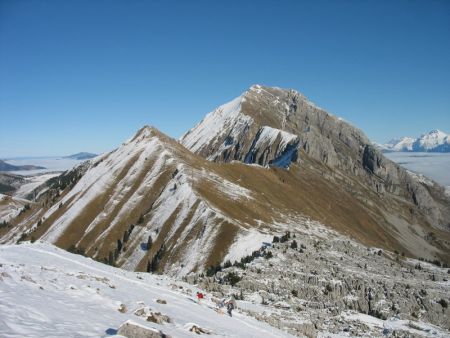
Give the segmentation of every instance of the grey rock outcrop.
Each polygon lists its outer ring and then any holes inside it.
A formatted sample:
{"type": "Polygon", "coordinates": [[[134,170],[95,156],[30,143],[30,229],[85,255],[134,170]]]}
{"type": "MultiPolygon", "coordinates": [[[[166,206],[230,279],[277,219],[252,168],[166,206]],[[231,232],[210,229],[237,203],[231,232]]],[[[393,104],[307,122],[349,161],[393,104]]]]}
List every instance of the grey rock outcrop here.
{"type": "Polygon", "coordinates": [[[129,338],[171,338],[159,330],[139,324],[131,320],[129,320],[121,324],[116,334],[129,338]]]}
{"type": "MultiPolygon", "coordinates": [[[[321,239],[297,232],[295,236],[283,243],[275,242],[272,246],[261,251],[261,256],[243,266],[236,265],[218,272],[215,277],[206,278],[198,275],[196,280],[202,288],[215,292],[218,297],[230,294],[241,294],[245,301],[250,301],[266,308],[266,311],[253,311],[250,307],[245,312],[276,327],[284,328],[294,335],[313,337],[319,332],[328,331],[336,334],[350,332],[352,336],[362,336],[380,337],[385,336],[382,328],[369,327],[351,318],[360,318],[357,314],[363,314],[369,321],[388,322],[392,319],[408,321],[414,326],[420,326],[418,322],[434,324],[450,332],[450,309],[447,304],[450,300],[449,270],[424,262],[407,258],[400,254],[362,246],[343,237],[330,234],[321,239]],[[241,278],[234,286],[228,285],[226,276],[231,272],[241,278]],[[269,249],[273,257],[268,259],[265,253],[269,249]],[[298,242],[298,246],[291,247],[294,240],[298,242]]],[[[403,331],[397,328],[396,335],[410,337],[412,332],[403,331]]],[[[428,332],[424,331],[419,337],[427,336],[428,332]]]]}

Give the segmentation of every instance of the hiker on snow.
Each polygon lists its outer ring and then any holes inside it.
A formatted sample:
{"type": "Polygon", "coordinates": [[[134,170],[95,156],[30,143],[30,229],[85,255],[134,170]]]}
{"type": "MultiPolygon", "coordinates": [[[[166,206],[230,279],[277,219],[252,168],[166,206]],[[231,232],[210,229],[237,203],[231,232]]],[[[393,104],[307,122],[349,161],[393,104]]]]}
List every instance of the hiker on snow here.
{"type": "Polygon", "coordinates": [[[197,297],[199,304],[200,302],[204,297],[204,294],[200,292],[197,292],[197,297]]]}
{"type": "Polygon", "coordinates": [[[231,318],[232,316],[232,310],[236,308],[236,302],[233,296],[231,296],[226,302],[227,309],[227,313],[228,313],[231,318]]]}

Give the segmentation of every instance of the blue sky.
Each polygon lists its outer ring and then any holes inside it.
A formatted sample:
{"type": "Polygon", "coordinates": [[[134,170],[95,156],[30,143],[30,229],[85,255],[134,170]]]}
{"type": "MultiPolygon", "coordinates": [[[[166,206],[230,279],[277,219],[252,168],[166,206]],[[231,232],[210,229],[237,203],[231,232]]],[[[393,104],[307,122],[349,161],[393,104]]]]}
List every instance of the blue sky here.
{"type": "Polygon", "coordinates": [[[102,152],[115,148],[144,124],[151,124],[173,137],[178,137],[215,107],[235,97],[255,83],[297,89],[318,105],[358,126],[373,140],[383,142],[395,136],[416,135],[437,128],[450,133],[450,1],[444,1],[281,1],[124,1],[106,0],[48,1],[0,0],[0,157],[52,155],[63,155],[80,151],[102,152]]]}

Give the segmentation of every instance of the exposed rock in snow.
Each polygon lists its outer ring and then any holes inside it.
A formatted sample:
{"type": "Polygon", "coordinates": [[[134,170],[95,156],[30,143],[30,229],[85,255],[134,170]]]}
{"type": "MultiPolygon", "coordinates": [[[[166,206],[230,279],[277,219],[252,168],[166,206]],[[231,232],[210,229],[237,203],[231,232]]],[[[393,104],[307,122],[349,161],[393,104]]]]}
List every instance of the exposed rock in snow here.
{"type": "Polygon", "coordinates": [[[446,305],[450,300],[450,288],[448,268],[444,268],[422,261],[405,258],[401,254],[363,246],[346,237],[330,232],[321,233],[326,236],[321,239],[303,232],[293,232],[289,236],[283,235],[269,245],[265,245],[248,259],[221,270],[212,277],[190,276],[186,280],[194,281],[204,288],[213,291],[216,298],[232,293],[237,295],[239,308],[258,319],[280,328],[286,328],[294,335],[311,337],[346,336],[365,336],[376,337],[391,336],[408,337],[413,334],[417,337],[448,337],[450,333],[450,308],[446,305]]]}
{"type": "Polygon", "coordinates": [[[129,338],[171,338],[167,335],[161,331],[154,328],[145,326],[139,323],[137,323],[131,320],[128,320],[121,325],[118,330],[117,333],[122,336],[129,338]]]}
{"type": "Polygon", "coordinates": [[[195,324],[187,324],[188,328],[189,331],[195,333],[199,335],[204,334],[209,334],[213,333],[209,330],[201,327],[195,324]]]}
{"type": "Polygon", "coordinates": [[[285,168],[288,168],[291,163],[296,161],[297,159],[299,139],[296,135],[277,129],[266,126],[263,126],[258,132],[243,162],[250,164],[255,163],[263,166],[268,165],[285,168]]]}

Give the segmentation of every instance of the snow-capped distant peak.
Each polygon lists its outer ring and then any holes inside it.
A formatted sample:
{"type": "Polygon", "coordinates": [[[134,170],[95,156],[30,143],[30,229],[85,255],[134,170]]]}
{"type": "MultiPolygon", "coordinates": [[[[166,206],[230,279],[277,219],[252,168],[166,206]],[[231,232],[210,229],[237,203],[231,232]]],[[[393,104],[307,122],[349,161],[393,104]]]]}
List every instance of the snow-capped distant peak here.
{"type": "Polygon", "coordinates": [[[424,136],[430,135],[447,136],[447,134],[445,134],[445,133],[438,129],[435,129],[433,130],[428,133],[422,134],[422,138],[424,136]]]}
{"type": "Polygon", "coordinates": [[[381,149],[385,151],[401,151],[424,152],[450,152],[450,136],[444,132],[436,129],[424,134],[423,134],[418,138],[407,137],[403,137],[398,139],[393,139],[386,144],[381,146],[381,149]]]}
{"type": "Polygon", "coordinates": [[[413,149],[413,145],[416,139],[415,138],[407,137],[402,137],[397,139],[393,139],[386,144],[386,147],[393,151],[412,151],[413,149]]]}
{"type": "Polygon", "coordinates": [[[447,144],[449,143],[449,138],[447,134],[441,131],[436,129],[437,130],[433,130],[427,134],[423,134],[418,140],[419,144],[423,149],[428,149],[426,150],[432,149],[440,145],[447,144]]]}

